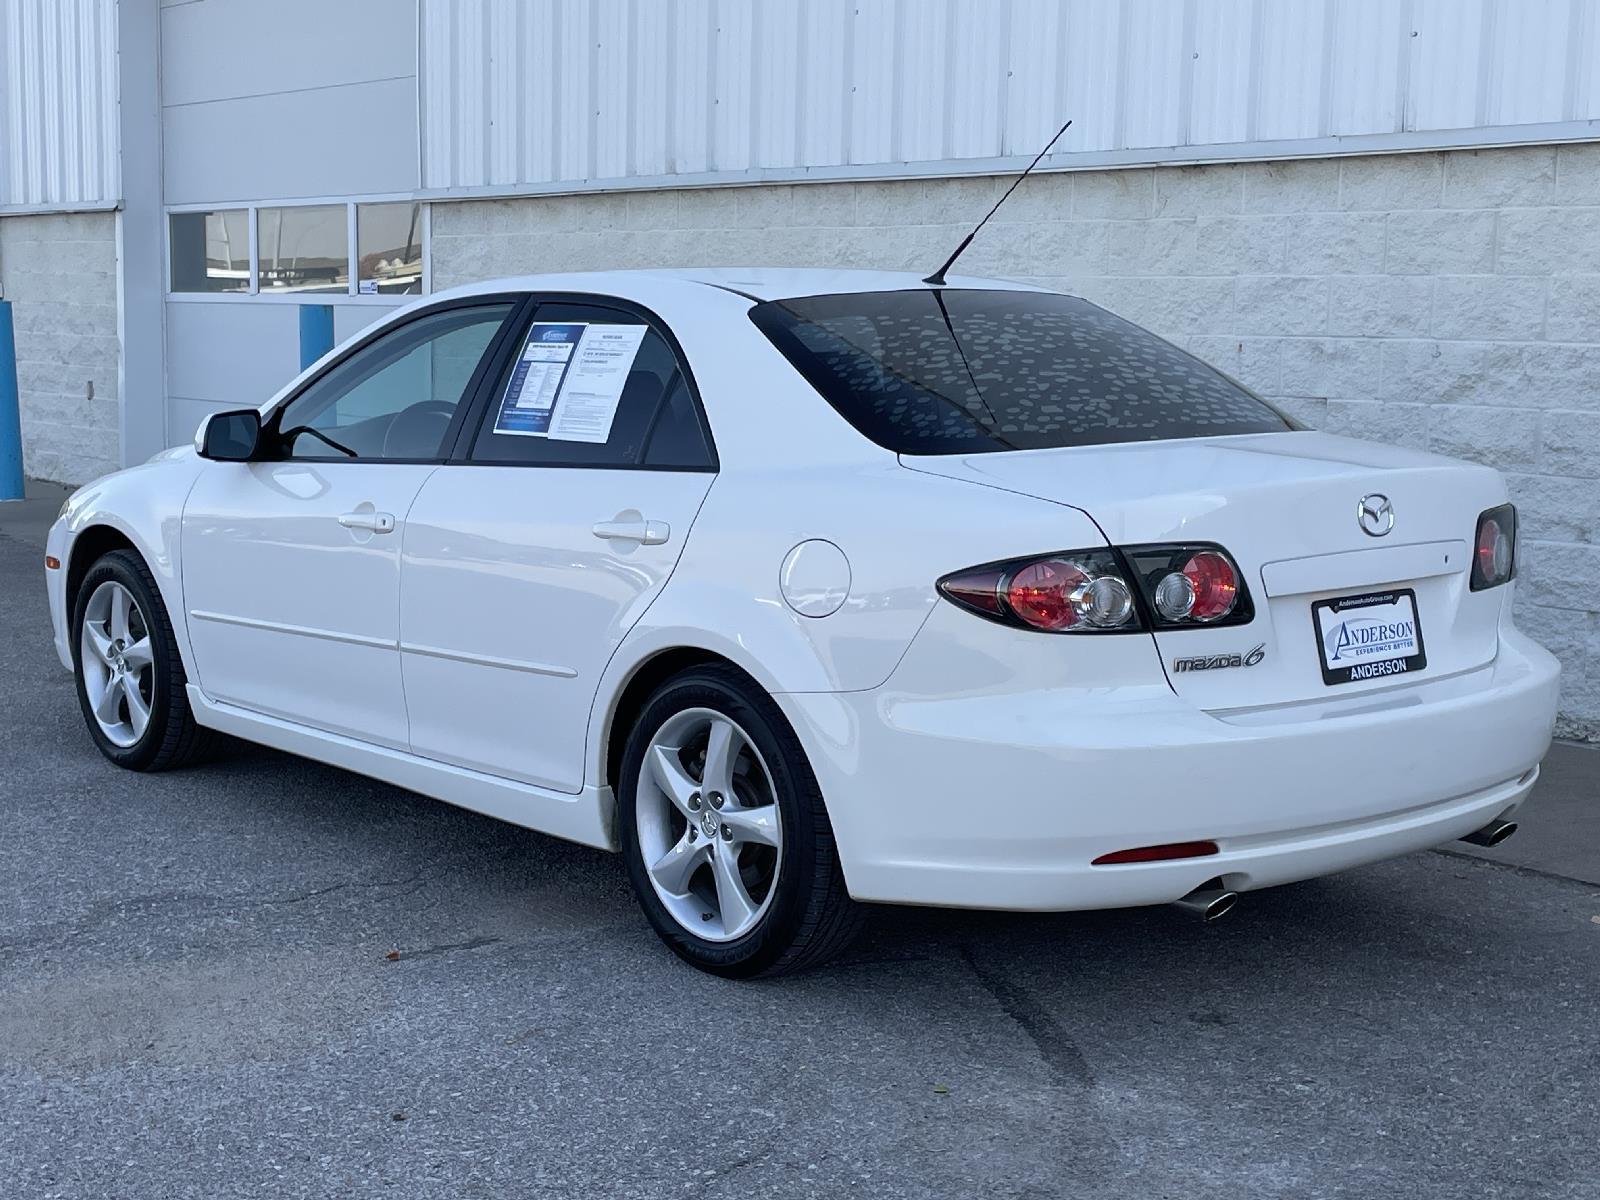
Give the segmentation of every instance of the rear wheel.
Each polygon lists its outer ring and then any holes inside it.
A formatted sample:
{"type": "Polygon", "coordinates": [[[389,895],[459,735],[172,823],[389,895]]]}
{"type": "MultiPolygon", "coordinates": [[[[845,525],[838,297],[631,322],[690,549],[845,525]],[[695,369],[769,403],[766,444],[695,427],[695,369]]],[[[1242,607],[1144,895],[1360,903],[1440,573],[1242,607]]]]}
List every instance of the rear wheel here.
{"type": "Polygon", "coordinates": [[[186,678],[168,615],[147,566],[134,552],[124,550],[107,553],[90,568],[78,590],[73,626],[78,698],[90,733],[102,753],[115,764],[134,770],[153,771],[178,766],[194,759],[208,744],[207,732],[196,724],[187,701],[186,678]]]}
{"type": "Polygon", "coordinates": [[[664,684],[646,705],[630,737],[622,766],[618,800],[619,834],[633,889],[657,933],[681,958],[702,969],[732,978],[779,974],[819,964],[842,949],[858,930],[862,911],[848,898],[822,796],[801,746],[774,703],[739,672],[722,666],[689,670],[664,684]]]}

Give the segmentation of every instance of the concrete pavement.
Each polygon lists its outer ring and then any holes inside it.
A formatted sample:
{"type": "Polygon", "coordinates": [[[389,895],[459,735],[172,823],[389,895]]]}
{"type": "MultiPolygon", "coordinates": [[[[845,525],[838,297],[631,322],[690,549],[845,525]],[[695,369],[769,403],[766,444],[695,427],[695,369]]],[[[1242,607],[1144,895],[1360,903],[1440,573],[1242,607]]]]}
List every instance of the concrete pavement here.
{"type": "Polygon", "coordinates": [[[1163,909],[1031,917],[881,909],[853,953],[825,971],[745,986],[697,975],[662,950],[635,909],[618,861],[319,765],[240,745],[205,767],[154,777],[118,772],[95,753],[50,645],[39,558],[59,496],[0,507],[0,1195],[27,1197],[699,1196],[1136,1197],[1600,1196],[1600,1057],[1593,1025],[1600,998],[1600,848],[1593,816],[1600,751],[1558,745],[1518,837],[1492,853],[1459,846],[1248,897],[1224,923],[1199,928],[1163,909]]]}

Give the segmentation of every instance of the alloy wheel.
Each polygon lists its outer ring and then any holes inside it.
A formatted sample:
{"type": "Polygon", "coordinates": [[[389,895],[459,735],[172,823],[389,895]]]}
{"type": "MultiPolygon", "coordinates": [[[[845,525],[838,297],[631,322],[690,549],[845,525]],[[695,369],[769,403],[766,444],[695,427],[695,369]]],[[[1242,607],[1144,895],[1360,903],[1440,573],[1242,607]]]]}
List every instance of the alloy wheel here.
{"type": "Polygon", "coordinates": [[[141,740],[149,724],[154,691],[153,653],[147,621],[132,593],[120,583],[110,579],[96,587],[85,608],[80,638],[80,661],[84,687],[92,715],[105,737],[118,747],[129,748],[141,740]]]}
{"type": "Polygon", "coordinates": [[[743,936],[756,926],[773,902],[782,853],[782,824],[770,771],[748,734],[727,716],[707,708],[690,708],[671,716],[652,737],[642,764],[636,795],[639,850],[655,893],[676,922],[693,935],[706,941],[727,942],[743,936]]]}

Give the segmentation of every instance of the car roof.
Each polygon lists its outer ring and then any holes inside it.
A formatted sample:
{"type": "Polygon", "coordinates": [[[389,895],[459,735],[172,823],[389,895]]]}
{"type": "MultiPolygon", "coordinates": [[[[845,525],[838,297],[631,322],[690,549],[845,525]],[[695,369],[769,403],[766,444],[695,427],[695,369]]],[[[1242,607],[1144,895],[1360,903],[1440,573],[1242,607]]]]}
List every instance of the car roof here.
{"type": "MultiPolygon", "coordinates": [[[[677,282],[695,287],[710,287],[760,301],[815,295],[924,289],[930,286],[914,272],[817,268],[731,267],[625,270],[516,276],[477,282],[434,294],[433,299],[507,292],[532,291],[585,292],[627,296],[636,288],[655,290],[665,283],[677,282]]],[[[1048,290],[1021,282],[954,275],[947,280],[947,287],[1037,291],[1048,290]]]]}

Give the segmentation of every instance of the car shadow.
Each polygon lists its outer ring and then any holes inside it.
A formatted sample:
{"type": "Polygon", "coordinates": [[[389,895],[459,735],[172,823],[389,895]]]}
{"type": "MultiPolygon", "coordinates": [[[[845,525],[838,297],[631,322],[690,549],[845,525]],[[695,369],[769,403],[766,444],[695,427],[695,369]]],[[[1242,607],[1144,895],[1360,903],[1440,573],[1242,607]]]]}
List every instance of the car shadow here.
{"type": "MultiPolygon", "coordinates": [[[[1333,876],[1244,894],[1232,914],[1207,925],[1169,906],[1067,913],[1015,913],[871,905],[863,935],[844,955],[812,973],[846,986],[857,976],[936,965],[991,978],[1036,976],[1046,989],[1069,976],[1143,978],[1174,990],[1214,991],[1218,984],[1271,969],[1282,979],[1312,987],[1340,972],[1370,973],[1375,957],[1397,969],[1455,958],[1483,939],[1481,922],[1436,886],[1442,876],[1468,891],[1487,865],[1426,853],[1333,876]]],[[[500,936],[558,937],[604,926],[645,930],[617,855],[564,841],[309,760],[231,740],[212,762],[187,774],[197,784],[227,793],[241,820],[265,819],[280,829],[309,828],[343,857],[369,864],[385,877],[448,880],[454,923],[468,932],[480,928],[476,905],[501,922],[500,936]],[[518,914],[518,896],[539,898],[518,914]]],[[[664,959],[646,933],[643,953],[664,959]]]]}

